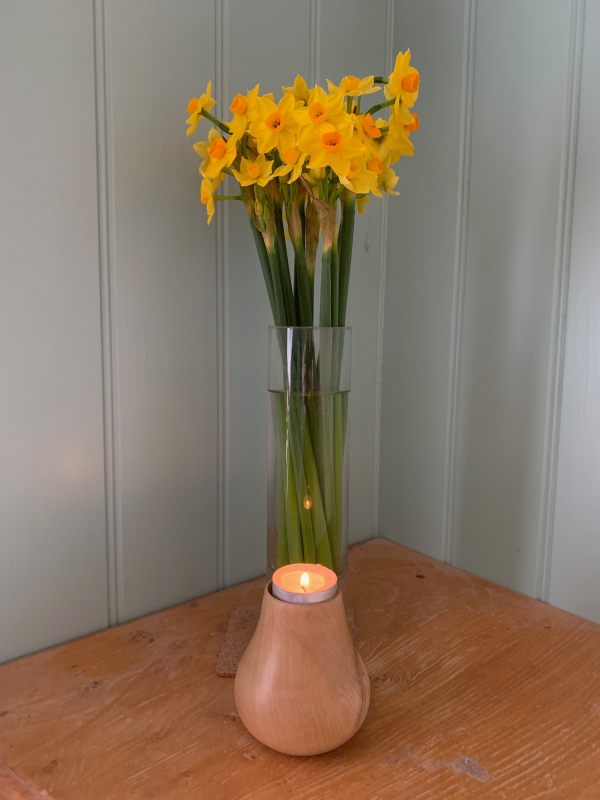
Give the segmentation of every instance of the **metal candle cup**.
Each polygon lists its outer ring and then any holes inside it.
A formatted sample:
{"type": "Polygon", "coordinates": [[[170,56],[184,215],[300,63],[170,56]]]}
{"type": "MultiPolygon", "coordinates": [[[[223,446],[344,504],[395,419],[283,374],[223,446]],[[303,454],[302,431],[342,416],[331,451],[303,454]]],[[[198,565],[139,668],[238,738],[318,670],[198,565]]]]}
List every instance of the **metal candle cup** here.
{"type": "Polygon", "coordinates": [[[272,593],[274,597],[285,602],[302,604],[323,602],[335,596],[337,592],[337,577],[335,572],[330,569],[319,564],[296,563],[283,566],[274,572],[272,580],[272,593]]]}

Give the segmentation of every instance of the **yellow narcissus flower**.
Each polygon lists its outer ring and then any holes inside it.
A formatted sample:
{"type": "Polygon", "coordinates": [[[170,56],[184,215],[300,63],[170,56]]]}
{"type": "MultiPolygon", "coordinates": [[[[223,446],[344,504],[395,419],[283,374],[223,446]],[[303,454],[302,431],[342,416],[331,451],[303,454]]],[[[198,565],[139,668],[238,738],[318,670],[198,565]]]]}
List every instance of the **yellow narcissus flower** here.
{"type": "Polygon", "coordinates": [[[359,213],[359,214],[363,214],[367,203],[370,203],[370,197],[366,195],[360,195],[356,197],[356,207],[359,213]]]}
{"type": "Polygon", "coordinates": [[[379,139],[383,136],[381,129],[385,124],[385,120],[376,120],[368,113],[362,115],[358,115],[357,119],[365,135],[371,139],[379,139]]]}
{"type": "Polygon", "coordinates": [[[369,94],[379,91],[380,87],[374,84],[374,75],[361,78],[351,75],[346,75],[337,87],[331,80],[327,79],[327,84],[330,92],[334,93],[339,91],[348,96],[353,97],[369,94]]]}
{"type": "Polygon", "coordinates": [[[266,159],[264,155],[259,155],[255,160],[247,159],[242,157],[239,170],[233,169],[232,171],[241,186],[248,186],[254,184],[264,187],[272,178],[272,172],[273,162],[266,159]]]}
{"type": "Polygon", "coordinates": [[[191,136],[197,128],[203,110],[210,111],[216,102],[211,96],[212,86],[211,81],[208,81],[205,92],[198,98],[191,98],[188,103],[187,112],[190,115],[186,121],[188,126],[186,136],[191,136]]]}
{"type": "Polygon", "coordinates": [[[284,94],[290,94],[298,101],[307,103],[310,94],[310,90],[304,78],[299,73],[296,77],[292,86],[282,87],[284,94]]]}
{"type": "Polygon", "coordinates": [[[396,58],[394,69],[389,77],[388,84],[384,87],[384,91],[386,98],[391,99],[400,98],[407,107],[411,108],[417,99],[420,80],[420,76],[418,70],[410,65],[411,54],[409,49],[405,53],[399,52],[396,58]]]}
{"type": "Polygon", "coordinates": [[[332,94],[326,93],[320,86],[316,86],[311,92],[306,105],[296,111],[296,118],[300,125],[304,126],[311,125],[321,125],[326,122],[337,126],[343,124],[348,121],[348,115],[344,106],[344,96],[342,92],[336,92],[332,94]]]}
{"type": "Polygon", "coordinates": [[[250,123],[249,130],[250,134],[256,138],[258,153],[266,153],[276,147],[281,152],[290,148],[293,144],[298,125],[295,116],[296,101],[292,94],[285,94],[277,105],[272,99],[265,96],[258,99],[257,117],[250,123]]]}
{"type": "Polygon", "coordinates": [[[351,122],[338,128],[328,123],[318,126],[309,126],[301,132],[299,140],[300,148],[310,157],[309,168],[314,169],[330,166],[339,177],[347,175],[350,169],[350,162],[365,153],[365,147],[353,134],[353,126],[351,122]]]}
{"type": "Polygon", "coordinates": [[[301,173],[306,157],[302,155],[297,146],[293,146],[279,155],[284,163],[273,172],[273,177],[281,177],[289,174],[290,176],[287,182],[292,183],[297,180],[301,173]]]}
{"type": "Polygon", "coordinates": [[[382,190],[391,195],[398,195],[399,193],[393,190],[399,179],[389,164],[389,158],[384,159],[383,163],[379,157],[373,157],[367,163],[367,169],[376,176],[376,188],[371,191],[377,196],[381,196],[382,190]]]}
{"type": "Polygon", "coordinates": [[[378,193],[378,175],[370,169],[364,161],[358,160],[350,161],[350,168],[345,176],[339,176],[340,182],[347,188],[357,194],[378,193]]]}
{"type": "Polygon", "coordinates": [[[374,120],[370,114],[358,115],[353,114],[352,119],[355,130],[355,134],[358,139],[365,147],[367,152],[373,155],[377,155],[379,151],[379,147],[383,139],[384,134],[381,128],[388,124],[385,120],[374,120]]]}
{"type": "Polygon", "coordinates": [[[237,156],[236,141],[232,138],[226,142],[214,127],[209,132],[208,140],[198,142],[193,145],[194,149],[199,156],[205,158],[200,168],[200,173],[205,177],[211,179],[215,179],[222,170],[230,166],[237,156]]]}
{"type": "MultiPolygon", "coordinates": [[[[258,113],[258,100],[259,86],[258,84],[245,95],[236,93],[229,107],[234,116],[229,123],[229,127],[232,133],[232,138],[239,140],[246,131],[251,121],[255,120],[258,113]]],[[[272,99],[272,94],[264,96],[272,99]]]]}
{"type": "Polygon", "coordinates": [[[402,156],[412,156],[414,152],[414,146],[409,137],[410,130],[415,123],[414,115],[411,114],[398,97],[392,109],[392,113],[389,122],[389,127],[388,132],[383,141],[380,151],[383,157],[389,156],[393,164],[397,160],[402,156]]]}
{"type": "Polygon", "coordinates": [[[201,184],[200,196],[201,202],[207,207],[207,222],[210,224],[215,211],[214,198],[213,196],[214,192],[223,179],[223,176],[219,176],[216,180],[211,180],[207,178],[203,178],[201,184]]]}

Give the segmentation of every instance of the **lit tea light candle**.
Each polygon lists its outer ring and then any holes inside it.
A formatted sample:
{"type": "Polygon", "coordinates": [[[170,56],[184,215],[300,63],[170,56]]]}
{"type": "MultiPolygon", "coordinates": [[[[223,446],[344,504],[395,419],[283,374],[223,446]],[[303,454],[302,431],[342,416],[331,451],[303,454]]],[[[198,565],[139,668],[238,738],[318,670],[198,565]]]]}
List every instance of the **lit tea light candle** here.
{"type": "Polygon", "coordinates": [[[319,564],[296,563],[283,566],[274,572],[272,580],[272,595],[283,601],[293,603],[319,603],[331,598],[337,593],[337,577],[335,572],[330,569],[319,564]]]}

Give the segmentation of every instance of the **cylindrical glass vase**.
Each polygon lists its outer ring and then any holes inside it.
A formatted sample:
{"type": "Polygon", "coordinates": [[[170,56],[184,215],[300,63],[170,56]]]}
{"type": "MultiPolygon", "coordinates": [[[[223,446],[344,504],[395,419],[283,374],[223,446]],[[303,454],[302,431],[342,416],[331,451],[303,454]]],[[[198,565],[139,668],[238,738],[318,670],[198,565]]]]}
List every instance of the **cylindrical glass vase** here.
{"type": "Polygon", "coordinates": [[[320,563],[342,575],[346,565],[348,514],[348,402],[350,386],[351,330],[344,327],[288,327],[272,326],[269,330],[269,382],[270,412],[268,480],[268,561],[271,571],[290,563],[320,563]]]}

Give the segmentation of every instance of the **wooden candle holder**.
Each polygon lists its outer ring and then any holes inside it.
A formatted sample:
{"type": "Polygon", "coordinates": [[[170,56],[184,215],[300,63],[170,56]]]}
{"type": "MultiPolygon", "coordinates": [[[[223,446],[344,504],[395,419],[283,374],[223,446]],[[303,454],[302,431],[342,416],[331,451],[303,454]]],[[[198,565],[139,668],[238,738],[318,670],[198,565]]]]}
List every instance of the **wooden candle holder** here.
{"type": "Polygon", "coordinates": [[[260,618],[255,632],[239,664],[234,685],[235,703],[242,722],[254,737],[271,748],[285,754],[308,756],[327,752],[343,744],[357,732],[365,719],[370,699],[370,685],[365,665],[356,650],[349,630],[341,591],[328,601],[312,604],[299,604],[280,601],[272,595],[269,582],[264,591],[260,618]]]}

